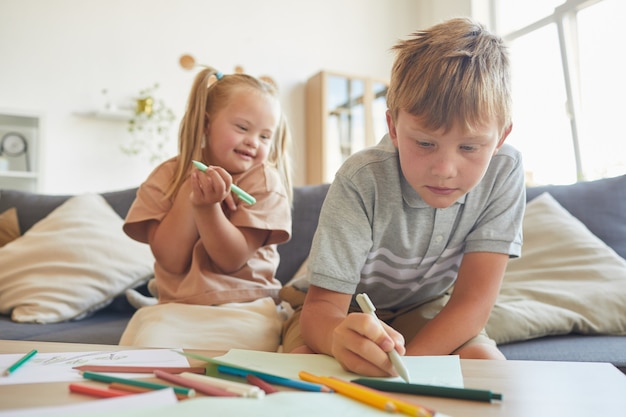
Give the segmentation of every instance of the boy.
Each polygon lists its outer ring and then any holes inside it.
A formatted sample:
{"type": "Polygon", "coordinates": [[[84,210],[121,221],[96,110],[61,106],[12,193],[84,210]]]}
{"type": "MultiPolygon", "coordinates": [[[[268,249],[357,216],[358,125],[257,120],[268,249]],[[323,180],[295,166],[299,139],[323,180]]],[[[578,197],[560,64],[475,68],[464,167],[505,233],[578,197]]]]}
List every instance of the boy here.
{"type": "MultiPolygon", "coordinates": [[[[503,41],[469,19],[453,19],[416,34],[392,48],[397,54],[392,70],[386,113],[389,132],[377,146],[351,156],[338,172],[326,198],[310,254],[305,303],[285,327],[283,344],[286,352],[314,352],[332,355],[348,370],[370,376],[397,375],[386,353],[395,348],[400,354],[415,355],[459,354],[461,358],[505,359],[483,330],[499,291],[508,258],[521,255],[521,226],[525,202],[524,179],[520,153],[503,143],[512,129],[511,116],[509,61],[503,41]],[[358,293],[368,293],[385,330],[369,315],[361,313],[353,298],[358,293]]],[[[297,308],[298,292],[292,287],[283,288],[282,295],[297,308]]]]}

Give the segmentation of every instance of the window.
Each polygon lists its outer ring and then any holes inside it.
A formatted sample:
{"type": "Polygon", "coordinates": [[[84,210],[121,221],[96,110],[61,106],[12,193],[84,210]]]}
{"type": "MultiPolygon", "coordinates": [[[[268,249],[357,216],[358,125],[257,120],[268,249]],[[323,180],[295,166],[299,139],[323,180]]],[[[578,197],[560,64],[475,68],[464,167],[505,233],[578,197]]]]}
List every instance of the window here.
{"type": "Polygon", "coordinates": [[[626,16],[626,0],[491,0],[495,31],[502,35],[510,47],[513,77],[514,127],[508,141],[522,151],[529,184],[562,184],[626,174],[626,135],[622,122],[626,115],[626,82],[622,63],[624,46],[623,16],[626,16]]]}

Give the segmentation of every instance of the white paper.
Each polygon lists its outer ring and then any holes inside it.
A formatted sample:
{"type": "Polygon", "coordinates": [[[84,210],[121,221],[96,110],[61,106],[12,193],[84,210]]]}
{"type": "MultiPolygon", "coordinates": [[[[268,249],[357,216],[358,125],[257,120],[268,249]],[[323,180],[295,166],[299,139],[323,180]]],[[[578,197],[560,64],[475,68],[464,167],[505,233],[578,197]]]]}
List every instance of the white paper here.
{"type": "Polygon", "coordinates": [[[165,406],[176,404],[178,401],[173,389],[162,389],[153,391],[120,397],[79,403],[63,406],[38,407],[25,409],[19,409],[0,411],[0,417],[39,417],[43,416],[50,417],[63,416],[61,417],[80,416],[91,416],[102,413],[110,416],[114,410],[116,416],[123,411],[131,414],[137,412],[151,412],[154,416],[165,406]]]}
{"type": "MultiPolygon", "coordinates": [[[[37,417],[41,416],[52,417],[111,417],[113,410],[115,417],[170,417],[174,416],[197,417],[217,416],[222,417],[264,416],[271,417],[317,417],[325,415],[347,417],[375,417],[390,416],[388,412],[368,406],[339,394],[300,392],[282,392],[266,396],[262,399],[225,397],[200,397],[179,402],[175,404],[167,404],[156,406],[153,400],[142,399],[143,407],[133,408],[120,401],[133,396],[122,397],[118,399],[102,400],[65,407],[55,407],[31,409],[12,414],[4,414],[0,413],[0,417],[37,417]],[[105,408],[96,406],[105,402],[109,402],[105,408]]],[[[435,417],[447,417],[438,412],[435,417]]]]}
{"type": "MultiPolygon", "coordinates": [[[[9,376],[0,377],[0,385],[15,384],[49,382],[76,381],[84,380],[79,371],[71,368],[78,366],[87,365],[149,366],[161,366],[182,367],[189,366],[187,359],[180,354],[183,350],[161,349],[150,349],[140,350],[102,351],[49,353],[38,353],[25,363],[9,376]]],[[[1,354],[0,359],[0,370],[4,370],[21,358],[24,354],[1,354]]],[[[125,378],[134,378],[149,377],[153,374],[138,374],[124,373],[125,378]]]]}
{"type": "MultiPolygon", "coordinates": [[[[305,371],[320,376],[333,376],[348,380],[356,379],[360,376],[344,370],[336,359],[326,355],[316,354],[290,354],[233,349],[223,356],[215,358],[223,362],[270,374],[293,379],[299,379],[298,372],[305,371]]],[[[463,388],[464,384],[459,357],[454,355],[446,355],[444,356],[405,356],[401,358],[409,371],[411,383],[463,388]]],[[[384,379],[403,381],[399,377],[384,379]]]]}

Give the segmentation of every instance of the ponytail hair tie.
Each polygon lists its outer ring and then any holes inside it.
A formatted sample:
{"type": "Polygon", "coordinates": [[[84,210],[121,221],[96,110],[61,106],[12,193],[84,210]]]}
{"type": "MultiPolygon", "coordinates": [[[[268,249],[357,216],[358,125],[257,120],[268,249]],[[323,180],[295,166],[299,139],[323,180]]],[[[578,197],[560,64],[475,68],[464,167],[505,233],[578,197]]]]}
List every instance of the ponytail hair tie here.
{"type": "Polygon", "coordinates": [[[216,71],[215,76],[217,80],[221,80],[223,78],[224,74],[220,71],[216,71]]]}

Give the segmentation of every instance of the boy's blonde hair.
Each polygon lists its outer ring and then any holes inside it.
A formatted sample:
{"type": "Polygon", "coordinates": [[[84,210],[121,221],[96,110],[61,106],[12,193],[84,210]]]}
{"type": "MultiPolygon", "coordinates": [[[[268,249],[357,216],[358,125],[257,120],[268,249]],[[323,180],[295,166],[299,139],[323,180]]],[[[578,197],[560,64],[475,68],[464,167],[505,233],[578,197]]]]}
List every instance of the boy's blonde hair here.
{"type": "Polygon", "coordinates": [[[497,120],[501,134],[511,123],[511,84],[508,51],[502,39],[486,31],[482,25],[466,18],[455,18],[434,26],[427,30],[415,32],[410,39],[401,41],[391,49],[397,53],[393,66],[387,100],[387,105],[393,120],[397,120],[398,112],[402,110],[420,118],[427,128],[434,131],[443,128],[446,132],[456,123],[468,133],[493,120],[497,120]]]}
{"type": "MultiPolygon", "coordinates": [[[[186,112],[181,122],[179,133],[179,156],[175,174],[166,194],[167,197],[175,196],[192,169],[192,160],[202,160],[202,156],[207,113],[211,117],[225,106],[232,93],[239,88],[253,88],[279,101],[278,92],[274,85],[270,83],[246,74],[234,74],[224,75],[211,67],[206,67],[196,75],[189,96],[186,112]]],[[[273,138],[267,162],[278,170],[291,202],[292,196],[291,167],[290,168],[289,150],[291,134],[286,120],[281,110],[280,121],[273,138]]]]}

